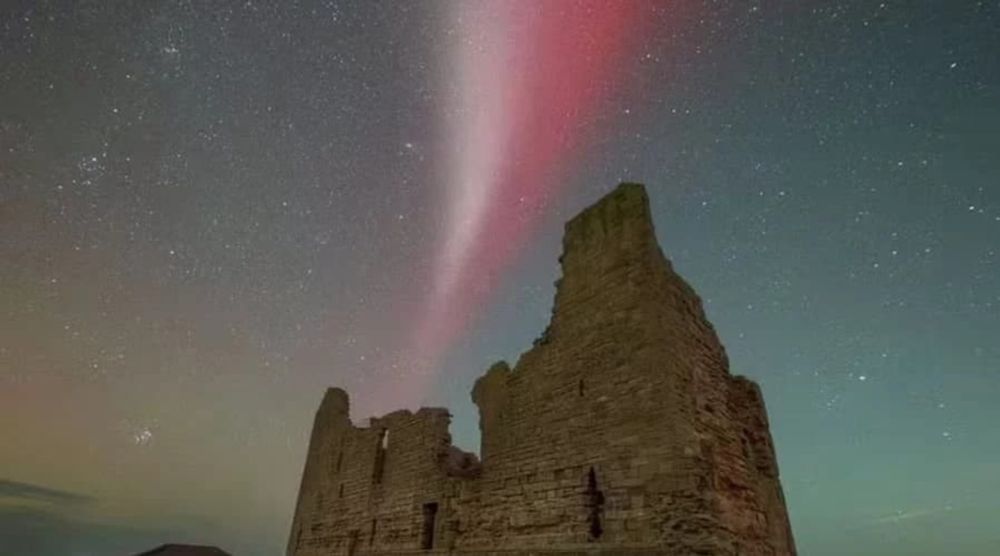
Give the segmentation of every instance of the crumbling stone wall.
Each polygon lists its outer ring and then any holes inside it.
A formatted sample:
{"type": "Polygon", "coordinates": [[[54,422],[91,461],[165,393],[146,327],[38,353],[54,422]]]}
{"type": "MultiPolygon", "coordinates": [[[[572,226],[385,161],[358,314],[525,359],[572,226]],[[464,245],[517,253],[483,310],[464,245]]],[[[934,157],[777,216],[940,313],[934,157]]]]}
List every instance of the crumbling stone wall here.
{"type": "Polygon", "coordinates": [[[370,421],[369,427],[353,427],[348,417],[348,396],[343,390],[331,388],[326,393],[315,420],[287,553],[305,556],[340,554],[369,554],[373,552],[409,549],[421,546],[422,537],[430,534],[435,546],[454,544],[449,526],[457,519],[443,501],[457,497],[458,482],[479,475],[478,459],[451,446],[448,430],[450,416],[446,409],[424,408],[414,413],[404,409],[370,421]],[[438,504],[434,531],[425,531],[422,510],[426,504],[438,504]]]}
{"type": "Polygon", "coordinates": [[[551,325],[512,369],[504,362],[495,364],[476,382],[472,396],[480,411],[482,464],[449,446],[446,410],[395,411],[364,429],[354,428],[346,418],[346,393],[332,389],[317,414],[288,554],[386,554],[429,549],[457,554],[591,552],[649,554],[787,555],[795,553],[762,397],[755,383],[729,374],[727,357],[692,288],[674,272],[657,245],[644,188],[635,184],[625,184],[567,223],[551,325]],[[433,542],[427,545],[426,514],[433,503],[433,542]],[[388,429],[390,441],[382,457],[377,449],[381,429],[388,429]],[[331,462],[341,454],[350,467],[331,471],[331,462]],[[371,481],[377,466],[383,466],[382,483],[371,481]],[[344,483],[345,497],[329,498],[344,483]],[[370,543],[367,535],[371,523],[377,527],[370,543]]]}

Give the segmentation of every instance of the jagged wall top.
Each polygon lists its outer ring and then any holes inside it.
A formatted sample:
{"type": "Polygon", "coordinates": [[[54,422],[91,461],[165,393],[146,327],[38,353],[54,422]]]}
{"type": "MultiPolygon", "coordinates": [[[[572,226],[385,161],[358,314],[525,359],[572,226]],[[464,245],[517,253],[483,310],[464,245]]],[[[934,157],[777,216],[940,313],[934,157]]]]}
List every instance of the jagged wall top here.
{"type": "Polygon", "coordinates": [[[346,391],[337,387],[331,387],[326,390],[319,408],[318,413],[333,415],[347,415],[349,412],[349,397],[346,391]]]}
{"type": "Polygon", "coordinates": [[[584,210],[565,225],[562,260],[565,268],[567,259],[578,254],[585,254],[595,248],[607,249],[606,240],[623,241],[644,244],[656,241],[646,190],[642,184],[625,182],[620,184],[611,192],[584,210]]]}
{"type": "Polygon", "coordinates": [[[658,246],[646,192],[643,185],[636,183],[621,183],[612,191],[567,222],[563,239],[563,252],[559,259],[562,269],[562,276],[556,283],[556,293],[550,324],[539,340],[542,344],[553,335],[577,329],[581,326],[590,328],[603,326],[602,321],[615,312],[610,307],[623,308],[634,304],[639,293],[636,277],[641,274],[652,274],[669,267],[658,246]],[[613,282],[608,282],[607,277],[615,277],[613,282]]]}

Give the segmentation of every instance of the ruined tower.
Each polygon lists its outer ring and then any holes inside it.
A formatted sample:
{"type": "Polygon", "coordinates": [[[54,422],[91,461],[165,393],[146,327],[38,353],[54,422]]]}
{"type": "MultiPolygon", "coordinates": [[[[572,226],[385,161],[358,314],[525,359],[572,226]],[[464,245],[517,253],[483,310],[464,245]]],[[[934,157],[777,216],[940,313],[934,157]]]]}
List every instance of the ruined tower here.
{"type": "Polygon", "coordinates": [[[692,288],[674,272],[657,244],[645,191],[640,184],[624,184],[567,223],[551,324],[511,369],[505,362],[494,364],[476,383],[471,394],[480,411],[481,460],[450,446],[448,410],[396,411],[359,428],[349,421],[347,393],[330,388],[317,412],[287,551],[292,556],[387,554],[675,554],[787,556],[795,551],[763,400],[755,382],[729,374],[727,357],[692,288]]]}

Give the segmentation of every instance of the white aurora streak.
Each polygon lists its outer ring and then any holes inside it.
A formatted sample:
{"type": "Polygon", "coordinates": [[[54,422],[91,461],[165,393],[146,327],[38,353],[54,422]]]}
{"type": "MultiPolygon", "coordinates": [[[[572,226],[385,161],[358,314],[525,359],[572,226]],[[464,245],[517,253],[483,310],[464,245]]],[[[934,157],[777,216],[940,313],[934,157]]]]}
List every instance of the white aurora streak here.
{"type": "Polygon", "coordinates": [[[513,77],[510,73],[511,42],[509,5],[495,3],[459,2],[452,6],[459,31],[452,53],[455,85],[448,129],[448,154],[445,173],[448,209],[438,263],[435,268],[433,303],[440,308],[453,291],[468,261],[470,251],[482,229],[491,201],[499,185],[501,168],[511,140],[512,123],[510,115],[512,105],[513,77]]]}

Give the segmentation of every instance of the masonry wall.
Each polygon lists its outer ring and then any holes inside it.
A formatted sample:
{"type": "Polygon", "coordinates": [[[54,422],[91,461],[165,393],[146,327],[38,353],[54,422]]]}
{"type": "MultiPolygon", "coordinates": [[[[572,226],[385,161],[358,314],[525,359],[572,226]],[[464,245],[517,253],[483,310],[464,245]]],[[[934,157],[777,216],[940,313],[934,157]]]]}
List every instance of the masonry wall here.
{"type": "Polygon", "coordinates": [[[356,427],[348,420],[348,397],[341,389],[329,389],[317,413],[287,551],[291,555],[313,556],[339,554],[369,554],[374,552],[420,549],[424,529],[423,511],[425,504],[438,503],[433,535],[434,545],[439,547],[453,544],[451,529],[455,516],[446,501],[457,496],[460,486],[478,473],[478,459],[452,447],[448,430],[450,416],[445,409],[423,408],[415,413],[403,410],[370,421],[369,427],[356,427]]]}
{"type": "Polygon", "coordinates": [[[755,383],[729,374],[727,357],[693,290],[675,273],[657,245],[643,186],[626,183],[568,223],[551,325],[512,368],[501,361],[476,382],[472,395],[480,410],[482,466],[448,447],[446,410],[392,413],[365,430],[346,423],[346,395],[339,391],[345,409],[319,409],[289,547],[289,554],[347,554],[352,543],[357,554],[421,549],[424,504],[438,503],[434,549],[453,553],[484,554],[504,550],[522,553],[589,552],[654,554],[786,555],[795,553],[762,397],[755,383]],[[380,427],[390,430],[383,485],[370,485],[380,427]],[[351,455],[351,468],[330,472],[329,464],[339,449],[351,455]],[[351,535],[364,537],[373,518],[378,524],[371,546],[353,541],[351,535]],[[344,497],[328,498],[339,482],[347,485],[344,497]],[[405,433],[407,443],[394,444],[405,433]]]}

